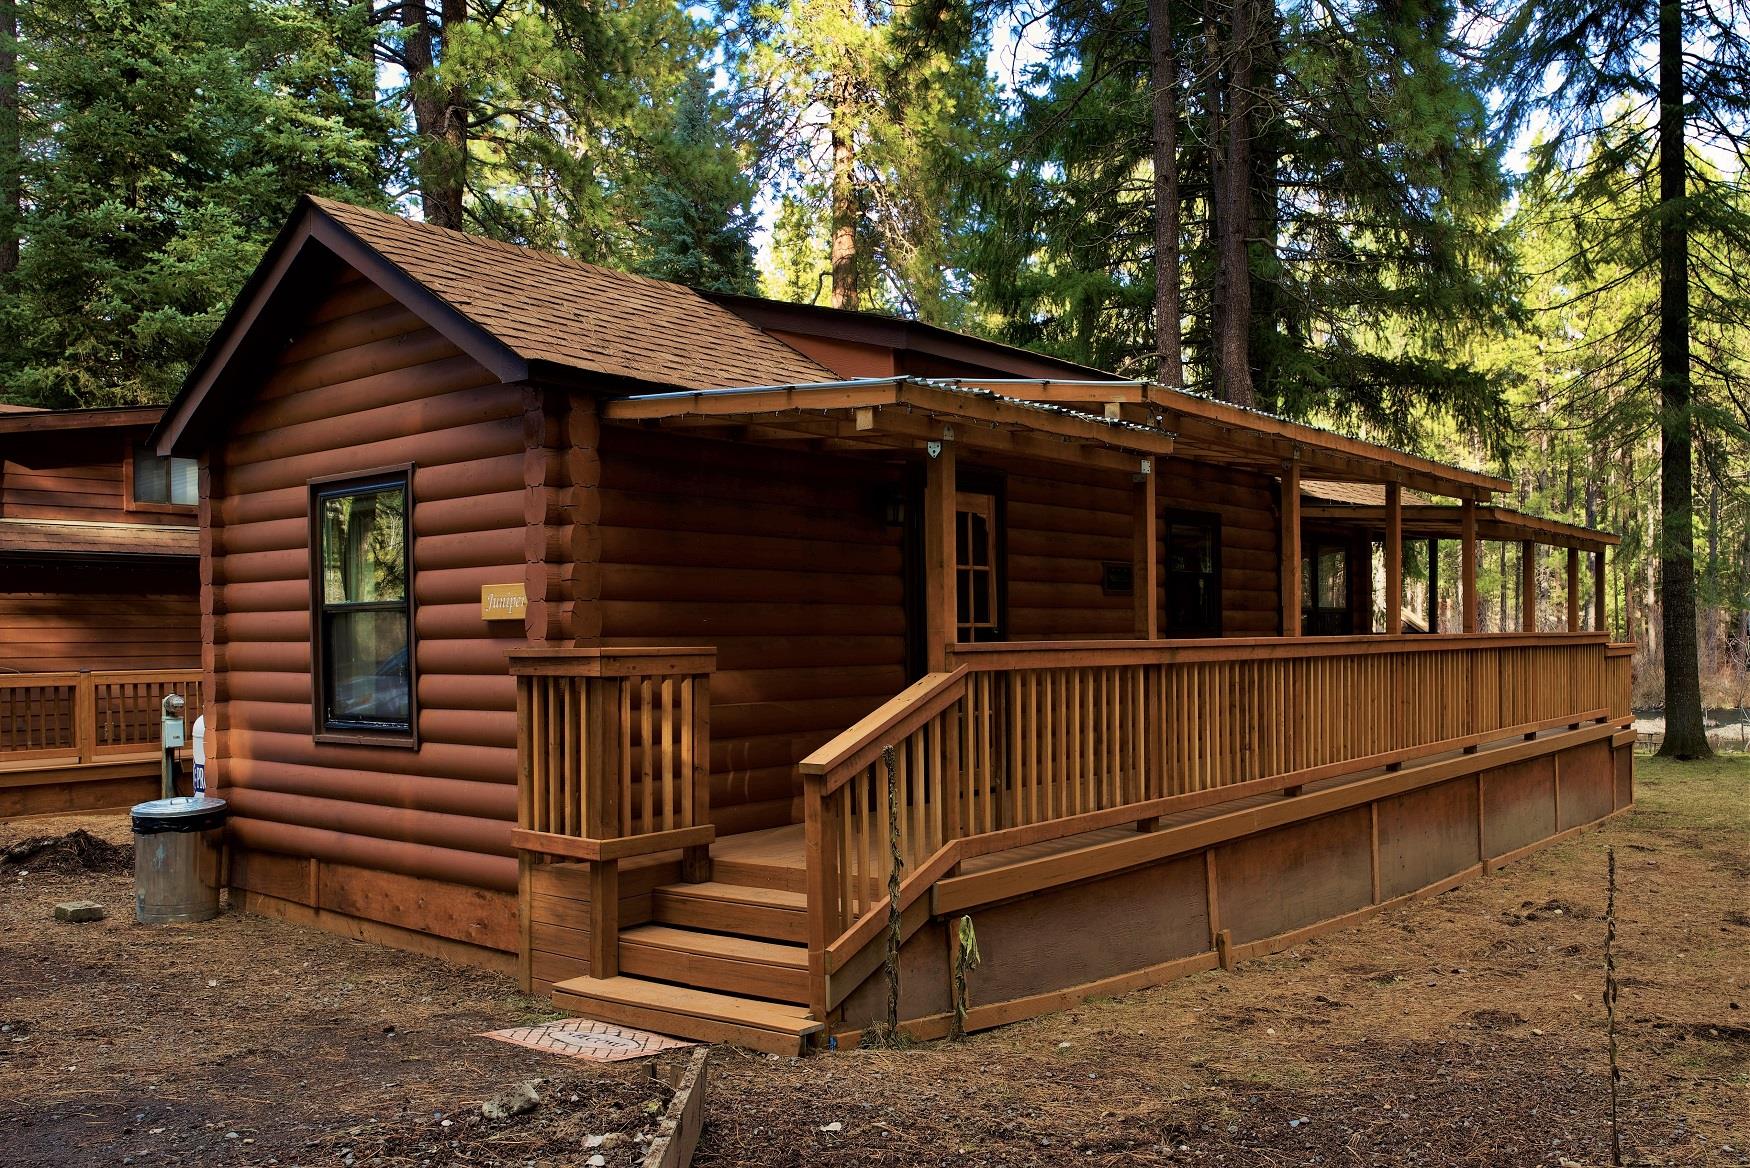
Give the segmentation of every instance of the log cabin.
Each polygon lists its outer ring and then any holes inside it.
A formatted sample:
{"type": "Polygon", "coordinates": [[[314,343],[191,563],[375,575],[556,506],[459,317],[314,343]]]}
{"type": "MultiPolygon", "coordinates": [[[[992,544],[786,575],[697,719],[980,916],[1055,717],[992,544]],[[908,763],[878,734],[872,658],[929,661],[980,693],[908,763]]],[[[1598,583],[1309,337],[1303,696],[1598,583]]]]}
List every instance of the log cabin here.
{"type": "Polygon", "coordinates": [[[1612,537],[1501,508],[1503,479],[916,322],[700,292],[327,201],[305,199],[264,259],[152,437],[158,454],[200,462],[202,646],[213,780],[232,806],[227,869],[233,904],[503,971],[570,1011],[671,1033],[783,1052],[849,1042],[885,1020],[889,971],[899,982],[899,1020],[920,1037],[992,1025],[1257,955],[1444,888],[1623,810],[1633,801],[1626,657],[1574,583],[1561,627],[1477,633],[1477,546],[1486,537],[1593,551],[1598,574],[1612,537]],[[1408,537],[1458,544],[1457,629],[1405,632],[1402,566],[1408,537]],[[1382,595],[1355,601],[1341,630],[1321,626],[1316,548],[1327,531],[1384,555],[1382,595]],[[984,963],[959,970],[964,935],[975,936],[984,963]]]}
{"type": "Polygon", "coordinates": [[[199,703],[200,623],[198,585],[197,466],[193,459],[160,457],[146,444],[162,407],[52,410],[0,405],[0,817],[123,806],[154,795],[159,788],[158,701],[172,689],[199,703]]]}

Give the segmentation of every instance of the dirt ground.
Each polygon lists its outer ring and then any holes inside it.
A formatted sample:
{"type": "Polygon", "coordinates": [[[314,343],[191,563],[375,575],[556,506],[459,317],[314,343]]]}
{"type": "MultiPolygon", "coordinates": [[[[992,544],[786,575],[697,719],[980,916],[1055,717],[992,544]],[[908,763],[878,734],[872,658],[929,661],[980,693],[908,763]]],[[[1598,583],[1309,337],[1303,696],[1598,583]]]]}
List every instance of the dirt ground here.
{"type": "MultiPolygon", "coordinates": [[[[1639,758],[1639,807],[1630,815],[1457,889],[1270,958],[948,1043],[782,1060],[725,1049],[715,1060],[699,1165],[1166,1165],[1589,1165],[1610,1163],[1608,1077],[1601,992],[1606,845],[1615,845],[1619,864],[1620,1130],[1628,1163],[1750,1165],[1750,758],[1681,766],[1639,758]]],[[[116,1164],[567,1165],[635,1163],[667,1093],[634,1065],[597,1068],[475,1037],[481,1031],[554,1016],[502,979],[236,912],[204,925],[147,929],[133,924],[126,854],[86,843],[0,867],[0,1165],[116,1164]],[[481,1101],[535,1078],[543,1101],[531,1114],[500,1122],[481,1117],[481,1101]],[[106,921],[77,926],[50,920],[53,903],[76,897],[106,904],[106,921]]],[[[85,817],[0,824],[0,848],[81,828],[125,845],[125,819],[85,817]]]]}

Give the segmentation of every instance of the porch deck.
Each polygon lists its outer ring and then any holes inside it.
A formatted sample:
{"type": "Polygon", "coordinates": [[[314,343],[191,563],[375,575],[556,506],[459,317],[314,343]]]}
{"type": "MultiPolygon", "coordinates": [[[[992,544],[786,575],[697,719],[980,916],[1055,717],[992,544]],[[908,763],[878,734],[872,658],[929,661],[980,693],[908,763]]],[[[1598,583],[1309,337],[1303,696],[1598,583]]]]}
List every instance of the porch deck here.
{"type": "Polygon", "coordinates": [[[1582,636],[1311,639],[1252,644],[1185,643],[960,647],[952,671],[928,676],[803,762],[804,822],[713,838],[698,781],[708,750],[708,665],[688,649],[615,662],[615,650],[550,651],[523,681],[530,758],[524,771],[524,981],[578,1012],[698,1037],[791,1052],[811,1042],[851,1040],[883,1016],[892,925],[899,918],[901,1018],[919,1036],[994,1024],[1264,953],[1493,867],[1622,809],[1632,801],[1624,648],[1582,636]],[[962,919],[973,920],[988,967],[958,982],[954,975],[962,919]],[[597,749],[570,755],[561,728],[574,723],[597,749]],[[590,682],[558,684],[566,660],[590,682]]]}
{"type": "Polygon", "coordinates": [[[0,675],[0,818],[117,808],[157,796],[160,789],[160,701],[172,691],[185,697],[188,726],[202,711],[202,673],[198,670],[123,670],[0,675]]]}

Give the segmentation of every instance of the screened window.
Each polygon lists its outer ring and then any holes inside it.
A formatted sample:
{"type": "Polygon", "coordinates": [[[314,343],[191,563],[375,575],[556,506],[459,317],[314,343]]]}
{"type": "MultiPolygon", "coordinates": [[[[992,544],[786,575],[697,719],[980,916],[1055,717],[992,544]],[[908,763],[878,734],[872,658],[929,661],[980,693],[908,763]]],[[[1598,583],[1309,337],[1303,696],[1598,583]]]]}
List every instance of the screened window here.
{"type": "Polygon", "coordinates": [[[407,474],[317,488],[314,498],[317,547],[318,645],[321,685],[319,730],[411,734],[412,721],[411,621],[409,555],[409,483],[407,474]]]}
{"type": "Polygon", "coordinates": [[[1163,567],[1166,601],[1164,633],[1176,636],[1212,636],[1220,634],[1219,521],[1213,516],[1169,514],[1164,525],[1165,553],[1163,567]]]}
{"type": "Polygon", "coordinates": [[[139,503],[195,506],[198,502],[198,462],[190,458],[160,456],[143,444],[134,446],[132,457],[132,501],[139,503]]]}

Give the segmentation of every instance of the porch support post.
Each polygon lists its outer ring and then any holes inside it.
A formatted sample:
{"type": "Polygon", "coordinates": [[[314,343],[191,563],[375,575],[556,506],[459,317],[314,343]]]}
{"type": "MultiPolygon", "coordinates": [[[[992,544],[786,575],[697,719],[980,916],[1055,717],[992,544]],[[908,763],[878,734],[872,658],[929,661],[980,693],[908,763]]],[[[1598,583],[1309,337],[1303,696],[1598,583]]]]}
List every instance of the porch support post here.
{"type": "Polygon", "coordinates": [[[1537,543],[1524,539],[1521,543],[1521,593],[1522,629],[1526,632],[1537,632],[1537,578],[1536,567],[1537,543]]]}
{"type": "Polygon", "coordinates": [[[1437,538],[1429,537],[1427,541],[1427,630],[1430,634],[1439,632],[1439,542],[1437,538]]]}
{"type": "Polygon", "coordinates": [[[955,640],[957,615],[956,582],[956,461],[954,443],[945,440],[931,445],[935,451],[927,457],[924,527],[925,547],[925,617],[926,639],[925,665],[927,673],[946,670],[948,646],[955,640]]]}
{"type": "Polygon", "coordinates": [[[1134,499],[1135,513],[1133,529],[1133,590],[1134,632],[1138,638],[1152,641],[1159,637],[1159,568],[1157,490],[1153,459],[1143,459],[1136,480],[1134,499]]]}
{"type": "Polygon", "coordinates": [[[1466,633],[1476,633],[1478,625],[1477,570],[1477,518],[1475,499],[1467,498],[1462,501],[1461,568],[1460,599],[1462,631],[1466,633]]]}
{"type": "Polygon", "coordinates": [[[1570,546],[1567,550],[1567,627],[1570,632],[1580,632],[1580,549],[1570,546]]]}
{"type": "Polygon", "coordinates": [[[1598,548],[1593,553],[1594,599],[1594,632],[1606,631],[1607,613],[1606,570],[1606,556],[1603,548],[1598,548]]]}
{"type": "Polygon", "coordinates": [[[1281,555],[1280,570],[1281,632],[1284,637],[1297,637],[1301,635],[1301,540],[1300,467],[1297,461],[1284,462],[1281,483],[1280,517],[1281,521],[1280,545],[1281,555]]]}
{"type": "Polygon", "coordinates": [[[1400,635],[1403,630],[1403,574],[1402,509],[1401,486],[1393,481],[1385,486],[1386,520],[1384,539],[1385,581],[1385,617],[1384,632],[1388,635],[1400,635]]]}

